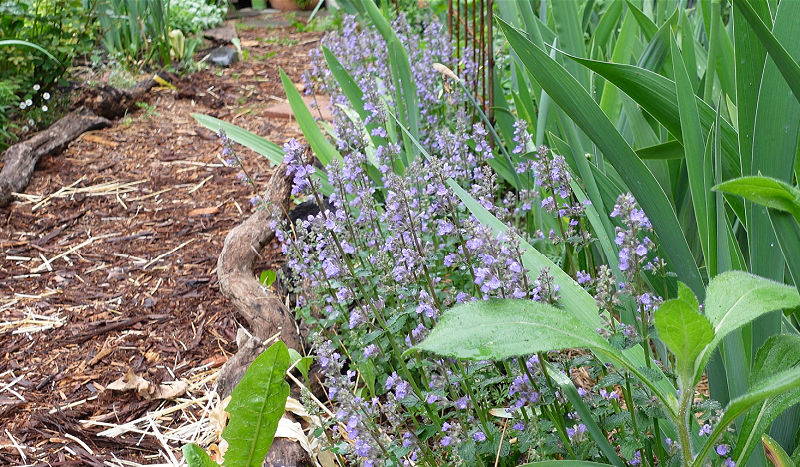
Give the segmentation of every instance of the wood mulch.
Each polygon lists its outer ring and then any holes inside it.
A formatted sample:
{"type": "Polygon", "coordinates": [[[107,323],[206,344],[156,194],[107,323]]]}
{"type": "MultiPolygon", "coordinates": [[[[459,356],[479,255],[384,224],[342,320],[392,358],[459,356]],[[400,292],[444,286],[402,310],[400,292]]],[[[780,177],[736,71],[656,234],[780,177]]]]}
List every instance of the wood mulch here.
{"type": "MultiPolygon", "coordinates": [[[[298,84],[310,49],[316,46],[321,33],[297,33],[280,20],[276,29],[266,21],[238,31],[250,58],[227,69],[212,67],[176,82],[177,90],[157,88],[150,93],[149,104],[103,130],[86,133],[59,156],[41,159],[30,185],[8,208],[0,209],[0,464],[99,465],[131,465],[137,463],[170,463],[180,458],[178,439],[190,439],[208,426],[200,425],[215,370],[235,352],[236,318],[219,292],[215,270],[217,258],[227,232],[250,214],[251,187],[237,180],[238,169],[225,167],[219,157],[220,143],[214,134],[195,123],[190,113],[205,113],[239,125],[280,144],[301,134],[292,120],[264,116],[266,107],[285,99],[278,72],[280,66],[298,84]],[[132,391],[110,391],[105,387],[130,372],[156,387],[163,382],[186,380],[189,391],[176,401],[151,400],[132,391]],[[132,430],[105,430],[144,417],[132,430]],[[164,408],[157,418],[146,416],[164,408]]],[[[242,147],[240,155],[258,184],[269,177],[268,162],[242,147]]],[[[267,252],[266,266],[280,258],[267,252]]]]}

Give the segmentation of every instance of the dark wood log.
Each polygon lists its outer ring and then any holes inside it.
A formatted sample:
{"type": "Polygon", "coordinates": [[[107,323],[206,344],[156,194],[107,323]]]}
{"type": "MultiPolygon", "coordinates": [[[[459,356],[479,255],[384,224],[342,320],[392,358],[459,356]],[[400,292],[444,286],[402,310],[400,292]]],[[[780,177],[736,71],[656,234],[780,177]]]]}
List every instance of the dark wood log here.
{"type": "Polygon", "coordinates": [[[66,148],[68,144],[84,132],[108,126],[109,120],[97,115],[89,109],[82,107],[69,113],[45,130],[26,140],[9,147],[4,154],[4,165],[0,175],[0,207],[6,206],[12,199],[12,193],[23,191],[30,181],[36,165],[42,157],[58,154],[66,148]]]}
{"type": "Polygon", "coordinates": [[[87,108],[91,110],[96,114],[109,119],[115,119],[124,116],[136,103],[145,99],[147,94],[156,84],[155,79],[146,79],[138,83],[129,89],[118,89],[106,84],[102,84],[98,86],[83,89],[76,100],[76,104],[87,108]]]}
{"type": "Polygon", "coordinates": [[[262,287],[256,278],[253,269],[260,251],[275,238],[275,231],[268,226],[274,213],[280,215],[288,207],[291,183],[285,174],[286,166],[277,167],[266,188],[268,208],[259,209],[241,224],[230,231],[226,238],[217,263],[217,274],[222,294],[231,301],[235,310],[247,323],[252,334],[263,341],[280,332],[279,338],[289,347],[301,352],[302,348],[301,339],[293,315],[286,307],[280,297],[262,287]]]}
{"type": "MultiPolygon", "coordinates": [[[[286,211],[290,199],[291,181],[286,176],[286,167],[282,165],[275,169],[266,189],[268,208],[258,210],[242,223],[230,231],[225,240],[217,265],[218,280],[222,294],[230,300],[236,312],[245,320],[254,339],[241,332],[237,335],[238,352],[222,368],[217,381],[216,390],[222,398],[230,394],[243,375],[247,368],[263,349],[262,342],[276,334],[289,347],[302,352],[301,336],[292,314],[277,295],[261,286],[255,276],[253,268],[260,251],[275,238],[275,231],[269,226],[272,217],[286,211]]],[[[308,454],[299,443],[284,438],[276,438],[262,465],[270,467],[284,466],[289,467],[314,466],[308,454]]]]}

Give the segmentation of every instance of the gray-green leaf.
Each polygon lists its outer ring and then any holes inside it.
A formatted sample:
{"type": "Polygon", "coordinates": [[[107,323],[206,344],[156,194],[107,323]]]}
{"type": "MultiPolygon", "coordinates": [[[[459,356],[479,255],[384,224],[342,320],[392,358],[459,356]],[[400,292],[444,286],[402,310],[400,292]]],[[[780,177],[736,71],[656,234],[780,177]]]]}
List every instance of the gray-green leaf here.
{"type": "Polygon", "coordinates": [[[763,176],[746,176],[727,181],[715,186],[713,189],[722,192],[743,197],[748,200],[761,205],[790,213],[800,221],[800,190],[780,180],[763,176]]]}
{"type": "Polygon", "coordinates": [[[714,338],[714,332],[710,322],[693,307],[684,300],[674,299],[664,302],[655,313],[655,325],[659,336],[675,355],[678,369],[678,374],[682,383],[682,390],[686,390],[691,387],[697,373],[702,374],[703,368],[697,368],[696,359],[714,338]]]}
{"type": "Polygon", "coordinates": [[[444,313],[439,322],[429,335],[417,348],[450,357],[478,360],[499,360],[541,352],[574,348],[595,348],[611,350],[610,346],[594,330],[587,327],[574,314],[549,305],[528,300],[513,300],[508,299],[470,302],[458,305],[444,313]]]}
{"type": "MultiPolygon", "coordinates": [[[[712,279],[706,292],[705,315],[711,323],[714,329],[714,339],[706,348],[700,358],[698,368],[704,368],[713,351],[726,335],[766,313],[776,310],[800,306],[800,295],[795,288],[741,271],[730,271],[719,275],[712,279]]],[[[695,384],[700,380],[696,375],[695,384]]]]}

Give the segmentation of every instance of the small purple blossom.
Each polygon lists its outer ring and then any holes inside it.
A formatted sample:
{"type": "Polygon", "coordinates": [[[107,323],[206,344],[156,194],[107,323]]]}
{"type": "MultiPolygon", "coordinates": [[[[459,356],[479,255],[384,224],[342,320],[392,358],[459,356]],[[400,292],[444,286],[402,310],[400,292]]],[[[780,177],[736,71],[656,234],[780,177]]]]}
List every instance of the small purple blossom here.
{"type": "Polygon", "coordinates": [[[576,278],[578,283],[582,285],[587,283],[591,281],[591,276],[583,270],[581,270],[576,273],[576,278]]]}

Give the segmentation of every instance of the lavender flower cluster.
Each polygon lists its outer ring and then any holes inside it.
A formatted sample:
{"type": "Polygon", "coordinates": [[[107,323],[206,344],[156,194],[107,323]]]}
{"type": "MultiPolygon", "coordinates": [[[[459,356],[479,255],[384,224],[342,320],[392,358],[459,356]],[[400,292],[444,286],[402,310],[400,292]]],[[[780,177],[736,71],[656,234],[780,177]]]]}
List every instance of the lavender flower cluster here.
{"type": "MultiPolygon", "coordinates": [[[[310,51],[310,70],[303,75],[307,93],[320,92],[331,96],[331,109],[334,115],[334,131],[340,150],[353,146],[357,149],[361,149],[365,133],[363,126],[373,122],[385,123],[388,116],[384,106],[388,106],[395,115],[400,111],[395,100],[395,92],[386,42],[377,31],[359,23],[354,16],[346,15],[343,19],[341,30],[328,33],[322,40],[322,45],[328,48],[352,77],[363,93],[365,108],[371,115],[363,122],[355,121],[340,107],[348,105],[348,101],[328,67],[320,48],[310,51]]],[[[471,85],[478,75],[478,66],[471,57],[472,50],[465,49],[460,60],[455,59],[454,48],[444,25],[434,16],[423,18],[420,25],[411,25],[402,13],[392,24],[398,38],[407,52],[412,76],[416,86],[421,128],[421,141],[426,144],[432,143],[440,126],[441,118],[453,118],[458,110],[463,108],[467,98],[461,93],[447,91],[433,65],[440,63],[460,72],[461,78],[471,85]]],[[[380,127],[375,130],[376,134],[385,137],[385,130],[380,127]]]]}

